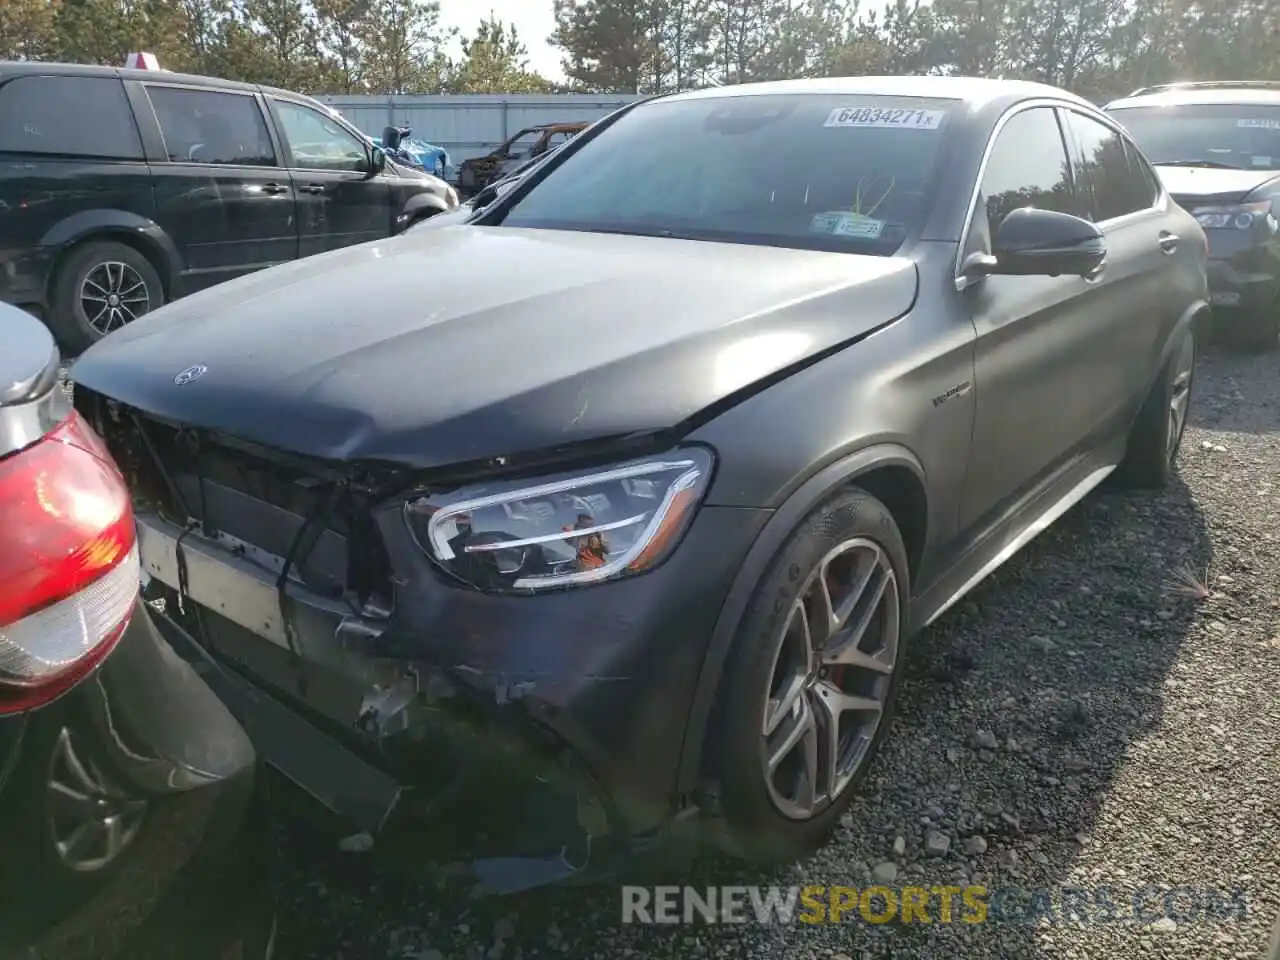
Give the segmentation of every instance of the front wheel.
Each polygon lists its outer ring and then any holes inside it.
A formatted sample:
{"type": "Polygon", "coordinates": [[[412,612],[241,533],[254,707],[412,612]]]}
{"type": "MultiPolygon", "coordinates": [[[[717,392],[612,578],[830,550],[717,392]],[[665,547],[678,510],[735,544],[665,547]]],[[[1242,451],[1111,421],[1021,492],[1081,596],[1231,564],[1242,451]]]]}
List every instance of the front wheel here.
{"type": "Polygon", "coordinates": [[[732,852],[753,859],[789,859],[809,853],[826,841],[882,740],[893,711],[903,660],[909,574],[903,539],[889,510],[872,495],[854,488],[821,504],[786,541],[768,570],[740,626],[722,684],[716,729],[721,764],[717,773],[732,852]]]}

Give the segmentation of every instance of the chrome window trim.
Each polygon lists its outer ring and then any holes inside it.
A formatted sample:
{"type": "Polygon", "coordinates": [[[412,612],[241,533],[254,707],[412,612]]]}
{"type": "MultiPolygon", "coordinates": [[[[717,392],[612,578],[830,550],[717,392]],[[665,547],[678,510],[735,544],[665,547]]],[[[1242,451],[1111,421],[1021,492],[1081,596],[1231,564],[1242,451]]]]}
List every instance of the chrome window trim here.
{"type": "MultiPolygon", "coordinates": [[[[973,225],[977,201],[994,146],[1007,123],[1017,115],[1030,109],[1047,108],[1058,110],[1070,110],[1097,121],[1110,128],[1126,141],[1132,141],[1123,128],[1100,111],[1094,112],[1069,101],[1051,98],[1038,98],[1020,102],[1008,108],[995,124],[989,136],[975,177],[963,227],[955,255],[953,277],[956,291],[963,292],[970,284],[961,271],[963,258],[973,225]]],[[[1094,224],[1102,231],[1167,210],[1168,206],[1167,192],[1157,174],[1156,181],[1159,186],[1159,193],[1153,206],[1094,224]]],[[[1062,128],[1061,120],[1056,117],[1064,151],[1074,173],[1074,166],[1067,142],[1067,131],[1062,128]]]]}

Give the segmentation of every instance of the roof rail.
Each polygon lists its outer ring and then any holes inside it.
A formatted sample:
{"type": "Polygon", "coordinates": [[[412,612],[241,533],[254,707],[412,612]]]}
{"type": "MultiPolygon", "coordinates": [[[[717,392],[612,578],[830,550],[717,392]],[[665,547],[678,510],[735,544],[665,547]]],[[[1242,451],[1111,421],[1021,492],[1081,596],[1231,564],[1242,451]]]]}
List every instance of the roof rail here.
{"type": "Polygon", "coordinates": [[[1188,81],[1159,84],[1140,88],[1131,92],[1126,96],[1131,97],[1175,90],[1185,89],[1189,90],[1202,89],[1245,89],[1280,90],[1280,81],[1272,80],[1241,80],[1239,81],[1188,81]]]}

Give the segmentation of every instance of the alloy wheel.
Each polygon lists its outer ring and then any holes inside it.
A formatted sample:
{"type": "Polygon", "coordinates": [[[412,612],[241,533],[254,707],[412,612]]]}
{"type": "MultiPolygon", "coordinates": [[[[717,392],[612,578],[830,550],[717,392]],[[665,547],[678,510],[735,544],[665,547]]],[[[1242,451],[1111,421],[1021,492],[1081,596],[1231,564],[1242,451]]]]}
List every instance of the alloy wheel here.
{"type": "Polygon", "coordinates": [[[90,326],[103,336],[121,327],[149,311],[152,298],[146,282],[134,268],[124,262],[109,261],[99,263],[88,272],[81,283],[79,296],[82,310],[90,326]]]}
{"type": "Polygon", "coordinates": [[[825,555],[804,583],[785,620],[762,717],[761,754],[768,794],[777,811],[793,820],[809,820],[840,798],[865,761],[884,714],[898,654],[901,616],[897,579],[887,554],[873,540],[858,538],[844,542],[825,555]]]}
{"type": "Polygon", "coordinates": [[[46,787],[47,827],[57,855],[66,867],[75,873],[95,873],[112,866],[136,839],[147,813],[147,802],[130,796],[107,777],[76,746],[70,731],[64,728],[60,733],[50,761],[46,787]]]}
{"type": "Polygon", "coordinates": [[[1187,334],[1180,348],[1173,366],[1173,379],[1168,413],[1167,454],[1171,462],[1176,454],[1186,425],[1194,370],[1195,354],[1194,336],[1187,334]]]}

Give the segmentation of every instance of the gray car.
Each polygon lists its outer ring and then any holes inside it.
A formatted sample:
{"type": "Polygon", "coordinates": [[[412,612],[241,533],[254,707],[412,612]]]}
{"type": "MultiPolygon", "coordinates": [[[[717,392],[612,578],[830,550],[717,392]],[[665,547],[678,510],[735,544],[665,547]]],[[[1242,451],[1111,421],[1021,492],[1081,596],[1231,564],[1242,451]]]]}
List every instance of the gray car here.
{"type": "Polygon", "coordinates": [[[1113,121],[1084,100],[1048,86],[991,80],[910,77],[811,80],[704,90],[640,102],[598,123],[467,220],[288,264],[174,303],[110,336],[76,364],[77,402],[126,466],[137,494],[141,558],[174,629],[237,668],[220,689],[261,733],[259,750],[324,803],[375,836],[410,830],[496,888],[511,889],[613,864],[694,822],[747,856],[785,857],[814,848],[830,833],[887,728],[911,638],[1111,474],[1147,488],[1169,480],[1187,416],[1195,356],[1193,322],[1207,311],[1206,238],[1195,219],[1171,202],[1144,156],[1113,121]]]}
{"type": "Polygon", "coordinates": [[[1276,220],[1280,201],[1280,83],[1273,81],[1213,81],[1172,84],[1138,90],[1104,108],[1131,133],[1154,164],[1171,196],[1197,218],[1210,240],[1208,275],[1217,331],[1224,341],[1255,351],[1274,350],[1280,333],[1280,221],[1276,220]]]}

